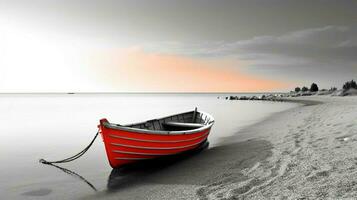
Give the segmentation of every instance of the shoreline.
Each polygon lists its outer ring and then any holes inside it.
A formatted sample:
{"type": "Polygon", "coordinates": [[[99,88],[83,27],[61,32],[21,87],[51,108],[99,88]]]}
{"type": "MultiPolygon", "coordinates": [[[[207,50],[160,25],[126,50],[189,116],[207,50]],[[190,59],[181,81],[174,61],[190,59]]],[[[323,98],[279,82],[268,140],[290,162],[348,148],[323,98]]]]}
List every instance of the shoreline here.
{"type": "Polygon", "coordinates": [[[298,106],[281,111],[273,113],[256,122],[252,124],[242,128],[243,129],[238,130],[238,132],[231,136],[225,138],[220,141],[220,144],[230,144],[234,143],[247,141],[255,138],[257,136],[255,135],[251,135],[251,129],[261,124],[268,123],[270,119],[271,120],[278,116],[283,114],[288,113],[295,109],[298,109],[305,106],[312,106],[321,104],[325,103],[322,101],[305,99],[289,98],[283,98],[281,102],[280,100],[279,103],[294,103],[298,105],[298,106]]]}
{"type": "Polygon", "coordinates": [[[286,98],[283,98],[283,102],[290,102],[294,103],[303,104],[302,106],[310,106],[322,104],[325,102],[321,101],[315,100],[304,99],[288,98],[290,99],[286,98]]]}
{"type": "Polygon", "coordinates": [[[281,198],[295,199],[300,198],[351,198],[357,196],[357,186],[354,182],[357,178],[357,158],[350,149],[357,149],[357,134],[351,134],[357,130],[357,125],[353,124],[353,118],[346,120],[346,115],[357,117],[357,97],[303,97],[289,100],[303,105],[274,114],[261,121],[242,129],[235,135],[228,138],[229,143],[222,146],[213,147],[172,165],[163,167],[155,171],[139,170],[126,174],[111,178],[116,179],[125,179],[113,190],[100,192],[93,196],[88,196],[83,199],[114,199],[119,196],[128,199],[132,199],[145,197],[149,199],[199,199],[242,198],[254,199],[281,198]],[[248,139],[241,141],[244,134],[248,139]],[[348,132],[341,127],[348,127],[348,132]]]}

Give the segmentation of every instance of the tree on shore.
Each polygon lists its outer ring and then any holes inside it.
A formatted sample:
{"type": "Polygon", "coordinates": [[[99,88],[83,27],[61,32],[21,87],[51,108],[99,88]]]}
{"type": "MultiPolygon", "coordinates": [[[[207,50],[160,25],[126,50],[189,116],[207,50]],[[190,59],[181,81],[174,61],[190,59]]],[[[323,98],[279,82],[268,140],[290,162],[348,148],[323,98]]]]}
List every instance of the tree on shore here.
{"type": "Polygon", "coordinates": [[[296,87],[295,90],[296,94],[297,93],[301,91],[301,88],[300,87],[296,87]]]}
{"type": "Polygon", "coordinates": [[[316,83],[312,83],[311,88],[310,86],[310,91],[313,92],[317,92],[319,89],[316,83]]]}
{"type": "Polygon", "coordinates": [[[346,82],[343,86],[343,90],[347,90],[353,88],[353,89],[357,89],[357,85],[355,81],[353,80],[346,82]]]}
{"type": "Polygon", "coordinates": [[[303,92],[307,92],[308,90],[309,89],[305,86],[303,87],[302,87],[301,91],[303,92]]]}

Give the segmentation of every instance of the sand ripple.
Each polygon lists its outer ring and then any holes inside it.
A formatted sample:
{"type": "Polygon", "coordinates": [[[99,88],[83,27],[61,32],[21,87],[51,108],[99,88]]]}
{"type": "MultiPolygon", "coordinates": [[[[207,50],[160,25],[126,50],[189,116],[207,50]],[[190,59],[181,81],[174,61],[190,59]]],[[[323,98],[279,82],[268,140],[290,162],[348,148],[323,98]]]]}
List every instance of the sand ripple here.
{"type": "Polygon", "coordinates": [[[241,176],[247,178],[241,182],[231,176],[219,177],[214,183],[198,189],[197,193],[198,199],[240,199],[244,198],[253,199],[305,199],[328,198],[332,199],[341,198],[357,198],[357,97],[342,98],[322,97],[308,97],[312,99],[324,102],[323,104],[301,107],[281,114],[268,121],[261,123],[249,129],[263,139],[273,143],[272,156],[266,160],[258,162],[249,168],[241,170],[241,176]]]}

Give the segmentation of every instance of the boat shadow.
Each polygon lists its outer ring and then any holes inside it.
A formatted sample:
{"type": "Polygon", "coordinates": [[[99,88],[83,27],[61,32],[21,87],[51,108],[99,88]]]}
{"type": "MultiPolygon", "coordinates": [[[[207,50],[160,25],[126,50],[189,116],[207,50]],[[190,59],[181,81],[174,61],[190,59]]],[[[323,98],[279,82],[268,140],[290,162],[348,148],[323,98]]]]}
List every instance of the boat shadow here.
{"type": "Polygon", "coordinates": [[[139,183],[144,178],[176,165],[177,164],[183,161],[191,158],[202,152],[203,150],[208,149],[209,145],[208,141],[204,142],[200,147],[190,151],[175,155],[167,156],[149,160],[139,162],[121,167],[121,168],[112,169],[108,179],[107,188],[108,192],[116,191],[130,187],[135,185],[139,183]]]}
{"type": "Polygon", "coordinates": [[[241,170],[253,167],[257,162],[261,162],[272,155],[272,146],[270,142],[263,140],[249,140],[247,141],[218,146],[207,149],[205,148],[172,157],[159,159],[148,162],[144,162],[134,165],[112,170],[108,179],[107,188],[107,193],[123,192],[130,193],[137,191],[136,188],[155,188],[155,184],[159,188],[164,185],[185,185],[206,186],[215,183],[230,174],[228,180],[223,181],[228,181],[232,178],[238,181],[246,178],[241,174],[241,170]],[[205,152],[201,150],[206,149],[205,152]]]}

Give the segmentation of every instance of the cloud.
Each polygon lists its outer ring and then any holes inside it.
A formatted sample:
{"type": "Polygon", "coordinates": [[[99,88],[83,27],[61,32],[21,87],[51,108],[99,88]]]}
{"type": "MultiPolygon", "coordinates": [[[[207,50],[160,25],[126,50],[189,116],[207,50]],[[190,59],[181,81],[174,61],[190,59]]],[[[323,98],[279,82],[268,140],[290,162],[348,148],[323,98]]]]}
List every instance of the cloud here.
{"type": "Polygon", "coordinates": [[[257,37],[250,40],[240,41],[227,45],[228,49],[233,53],[249,54],[253,53],[258,54],[264,54],[268,55],[273,54],[290,57],[299,57],[309,59],[317,60],[340,59],[347,59],[351,61],[357,60],[357,30],[354,26],[353,28],[341,26],[327,26],[322,28],[307,29],[290,33],[280,36],[267,36],[257,37]]]}
{"type": "Polygon", "coordinates": [[[332,85],[339,86],[343,81],[353,78],[357,75],[357,67],[355,64],[357,60],[357,27],[333,26],[327,26],[320,28],[308,29],[294,32],[279,36],[269,36],[257,37],[250,40],[242,41],[227,45],[231,55],[236,55],[241,59],[249,59],[253,61],[251,65],[247,70],[252,73],[261,74],[265,74],[271,77],[285,77],[307,84],[313,81],[317,81],[325,87],[332,85]]]}
{"type": "Polygon", "coordinates": [[[222,56],[239,56],[242,58],[255,58],[273,55],[275,54],[280,56],[297,57],[310,58],[315,59],[330,58],[334,59],[339,58],[355,60],[357,59],[356,53],[357,43],[357,27],[337,26],[327,26],[325,27],[309,29],[292,32],[278,36],[260,36],[252,38],[248,40],[242,40],[229,43],[225,43],[224,41],[186,44],[178,42],[166,42],[156,45],[147,45],[146,47],[150,50],[173,51],[177,53],[194,56],[209,56],[213,57],[222,56]]]}
{"type": "MultiPolygon", "coordinates": [[[[357,75],[357,67],[355,64],[357,60],[357,26],[326,26],[315,28],[307,29],[291,32],[277,36],[270,35],[253,37],[251,39],[232,42],[213,42],[190,44],[184,44],[176,42],[174,45],[170,44],[161,44],[161,50],[171,50],[179,54],[196,57],[234,57],[240,60],[247,60],[251,64],[244,69],[250,73],[264,75],[269,77],[291,79],[302,82],[319,81],[328,84],[338,84],[343,80],[352,78],[357,75]]],[[[155,48],[150,49],[155,51],[155,48]]]]}

